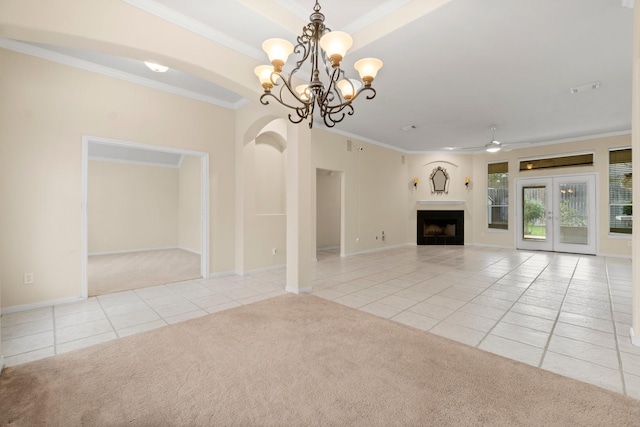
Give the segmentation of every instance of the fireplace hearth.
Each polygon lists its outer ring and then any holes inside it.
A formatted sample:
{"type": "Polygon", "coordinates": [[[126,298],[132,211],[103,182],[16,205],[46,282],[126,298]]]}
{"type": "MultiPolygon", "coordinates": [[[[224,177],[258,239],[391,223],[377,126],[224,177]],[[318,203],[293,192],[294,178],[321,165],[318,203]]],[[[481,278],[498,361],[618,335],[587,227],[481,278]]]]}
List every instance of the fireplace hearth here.
{"type": "Polygon", "coordinates": [[[464,210],[440,210],[436,211],[430,210],[421,210],[417,212],[417,245],[464,245],[464,210]]]}

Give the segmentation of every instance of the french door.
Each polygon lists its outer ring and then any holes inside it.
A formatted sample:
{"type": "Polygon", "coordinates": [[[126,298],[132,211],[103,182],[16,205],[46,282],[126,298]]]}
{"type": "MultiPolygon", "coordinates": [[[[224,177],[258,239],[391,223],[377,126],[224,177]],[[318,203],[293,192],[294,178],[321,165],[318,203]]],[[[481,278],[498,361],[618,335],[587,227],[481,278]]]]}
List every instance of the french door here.
{"type": "Polygon", "coordinates": [[[520,179],[516,180],[516,210],[517,236],[516,247],[520,249],[592,254],[596,254],[596,232],[597,228],[596,213],[596,178],[594,174],[542,178],[520,179]]]}

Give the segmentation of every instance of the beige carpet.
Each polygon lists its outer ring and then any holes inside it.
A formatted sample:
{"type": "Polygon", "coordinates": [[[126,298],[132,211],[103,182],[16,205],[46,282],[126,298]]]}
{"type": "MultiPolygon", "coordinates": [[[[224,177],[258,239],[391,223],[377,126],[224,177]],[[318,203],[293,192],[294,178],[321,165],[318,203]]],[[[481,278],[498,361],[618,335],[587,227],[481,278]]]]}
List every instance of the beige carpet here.
{"type": "Polygon", "coordinates": [[[89,256],[87,271],[89,296],[100,295],[152,286],[172,283],[201,277],[200,270],[200,256],[196,254],[180,249],[167,249],[150,251],[134,252],[119,254],[89,256]]]}
{"type": "Polygon", "coordinates": [[[0,380],[0,425],[57,425],[160,426],[183,425],[352,426],[448,426],[493,425],[502,426],[628,426],[640,424],[640,401],[525,365],[312,296],[286,295],[70,353],[4,370],[0,380]]]}

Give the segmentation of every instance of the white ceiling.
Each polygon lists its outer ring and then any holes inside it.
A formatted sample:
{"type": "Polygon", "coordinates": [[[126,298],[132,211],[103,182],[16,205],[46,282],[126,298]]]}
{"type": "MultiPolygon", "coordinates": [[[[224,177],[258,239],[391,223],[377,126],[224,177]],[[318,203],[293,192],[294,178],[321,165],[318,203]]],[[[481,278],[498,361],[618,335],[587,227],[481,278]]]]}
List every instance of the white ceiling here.
{"type": "MultiPolygon", "coordinates": [[[[321,0],[322,11],[331,30],[348,30],[354,37],[354,48],[345,58],[343,68],[350,71],[356,59],[371,56],[381,58],[385,64],[374,83],[377,93],[375,100],[358,99],[354,104],[355,114],[336,126],[336,131],[411,152],[443,150],[447,147],[482,147],[491,140],[491,126],[496,125],[495,139],[512,144],[545,142],[627,132],[631,130],[632,10],[617,0],[418,0],[321,0]],[[569,88],[600,80],[600,89],[571,95],[569,88]],[[416,130],[405,132],[401,127],[415,124],[416,130]],[[397,28],[389,23],[404,19],[397,28]],[[445,4],[425,14],[439,2],[445,4]]],[[[267,62],[260,48],[262,41],[271,37],[284,37],[294,42],[312,10],[313,0],[122,0],[212,38],[249,56],[267,62]]],[[[241,105],[241,96],[175,69],[165,75],[148,72],[136,60],[40,45],[44,48],[132,74],[144,73],[145,78],[206,95],[232,106],[241,105]]],[[[256,78],[256,101],[259,86],[256,78]]]]}

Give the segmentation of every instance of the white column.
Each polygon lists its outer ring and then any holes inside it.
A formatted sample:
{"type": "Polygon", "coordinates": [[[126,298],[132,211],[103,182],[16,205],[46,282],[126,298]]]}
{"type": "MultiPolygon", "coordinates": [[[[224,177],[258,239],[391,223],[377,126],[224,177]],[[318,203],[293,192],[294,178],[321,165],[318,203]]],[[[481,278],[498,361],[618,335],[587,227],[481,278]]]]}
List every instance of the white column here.
{"type": "Polygon", "coordinates": [[[287,226],[286,285],[286,291],[294,293],[306,293],[311,292],[311,174],[311,133],[306,122],[298,124],[288,124],[287,133],[286,166],[287,194],[286,200],[287,226]]]}
{"type": "Polygon", "coordinates": [[[636,4],[634,9],[633,72],[632,105],[632,158],[633,180],[633,194],[634,216],[639,217],[633,222],[632,247],[632,315],[631,340],[634,345],[640,346],[640,4],[636,4]]]}

